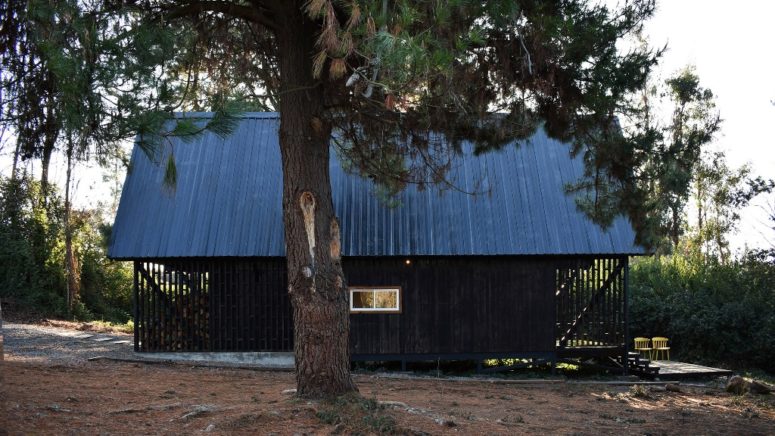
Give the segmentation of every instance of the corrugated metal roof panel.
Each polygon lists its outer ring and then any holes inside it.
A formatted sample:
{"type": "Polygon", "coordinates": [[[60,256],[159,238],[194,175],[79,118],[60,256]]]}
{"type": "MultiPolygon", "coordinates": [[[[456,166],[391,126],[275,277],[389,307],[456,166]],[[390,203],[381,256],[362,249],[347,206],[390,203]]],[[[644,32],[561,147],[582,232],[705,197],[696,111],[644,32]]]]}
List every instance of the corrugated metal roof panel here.
{"type": "MultiPolygon", "coordinates": [[[[573,197],[564,192],[564,187],[582,175],[583,165],[580,158],[571,159],[567,145],[551,139],[539,130],[528,142],[478,156],[471,154],[472,144],[464,144],[465,154],[458,159],[449,174],[450,180],[464,191],[478,191],[477,196],[431,186],[422,192],[412,185],[399,194],[399,207],[388,208],[374,194],[372,181],[344,172],[334,152],[329,163],[334,204],[342,229],[342,248],[344,256],[641,254],[645,251],[634,243],[634,233],[627,219],[619,216],[606,231],[595,225],[578,210],[573,197]]],[[[115,258],[192,257],[221,256],[283,256],[285,252],[282,219],[282,178],[279,147],[277,114],[246,113],[234,132],[226,139],[207,133],[189,142],[174,138],[158,161],[163,163],[173,149],[178,172],[178,186],[173,190],[162,186],[164,165],[152,162],[137,148],[133,151],[131,170],[127,176],[116,219],[109,254],[115,258]]],[[[205,117],[209,114],[186,114],[180,116],[205,117]]]]}

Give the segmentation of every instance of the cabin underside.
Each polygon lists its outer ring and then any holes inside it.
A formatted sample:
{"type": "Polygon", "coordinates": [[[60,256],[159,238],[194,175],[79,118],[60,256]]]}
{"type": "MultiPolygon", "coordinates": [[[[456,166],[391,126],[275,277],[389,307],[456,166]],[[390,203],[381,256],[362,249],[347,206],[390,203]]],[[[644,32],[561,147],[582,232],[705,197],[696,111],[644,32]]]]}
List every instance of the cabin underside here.
{"type": "MultiPolygon", "coordinates": [[[[343,266],[351,291],[351,310],[350,346],[353,360],[447,360],[521,357],[554,360],[571,357],[626,357],[627,331],[626,295],[628,262],[626,256],[600,257],[563,257],[471,256],[467,257],[364,257],[343,259],[343,266]]],[[[184,259],[144,259],[134,261],[135,299],[135,350],[145,352],[293,351],[294,337],[284,258],[188,258],[184,259]]]]}

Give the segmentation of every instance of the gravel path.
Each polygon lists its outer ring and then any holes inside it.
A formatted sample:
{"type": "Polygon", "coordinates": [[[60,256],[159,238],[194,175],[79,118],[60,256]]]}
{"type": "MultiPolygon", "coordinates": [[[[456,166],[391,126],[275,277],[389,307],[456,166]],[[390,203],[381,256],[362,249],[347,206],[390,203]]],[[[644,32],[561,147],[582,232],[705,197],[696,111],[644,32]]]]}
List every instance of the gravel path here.
{"type": "Polygon", "coordinates": [[[82,364],[95,357],[141,362],[158,363],[182,363],[201,366],[228,367],[245,367],[269,370],[293,370],[293,357],[291,353],[230,352],[220,353],[158,353],[135,353],[133,345],[133,335],[121,333],[100,333],[69,328],[16,323],[5,323],[0,331],[4,338],[4,354],[10,360],[21,360],[53,365],[77,365],[82,364]]]}
{"type": "Polygon", "coordinates": [[[4,335],[4,354],[10,358],[15,358],[53,364],[77,364],[85,362],[90,358],[100,356],[123,359],[136,358],[133,348],[133,337],[127,334],[115,333],[100,333],[45,326],[26,324],[4,323],[0,334],[4,335]]]}

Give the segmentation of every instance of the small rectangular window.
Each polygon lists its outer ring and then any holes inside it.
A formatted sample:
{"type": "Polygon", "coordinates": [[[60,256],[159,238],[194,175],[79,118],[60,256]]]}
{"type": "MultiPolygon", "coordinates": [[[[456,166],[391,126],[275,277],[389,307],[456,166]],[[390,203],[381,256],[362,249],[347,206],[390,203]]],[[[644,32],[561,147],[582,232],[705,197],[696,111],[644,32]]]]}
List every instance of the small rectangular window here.
{"type": "Polygon", "coordinates": [[[400,313],[401,309],[401,291],[400,287],[350,287],[350,309],[352,313],[366,312],[371,313],[375,312],[386,313],[400,313]]]}

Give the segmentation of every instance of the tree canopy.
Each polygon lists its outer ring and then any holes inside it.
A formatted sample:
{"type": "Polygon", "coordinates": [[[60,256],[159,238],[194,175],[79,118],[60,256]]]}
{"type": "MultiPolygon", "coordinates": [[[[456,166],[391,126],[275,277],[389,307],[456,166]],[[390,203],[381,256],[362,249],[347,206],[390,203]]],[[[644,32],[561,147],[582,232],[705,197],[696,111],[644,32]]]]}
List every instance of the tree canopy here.
{"type": "Polygon", "coordinates": [[[315,122],[323,130],[334,129],[339,156],[351,162],[351,167],[380,184],[390,196],[409,184],[443,183],[452,156],[464,140],[473,141],[479,153],[528,137],[541,126],[553,137],[573,143],[573,152],[583,154],[588,165],[587,178],[576,187],[586,197],[589,214],[603,225],[624,210],[636,225],[641,243],[651,243],[644,209],[647,183],[637,168],[643,165],[654,144],[621,129],[617,118],[638,116],[643,110],[630,96],[642,89],[661,52],[637,45],[623,52],[620,41],[637,35],[654,10],[654,1],[627,2],[619,10],[583,1],[549,2],[542,1],[442,2],[380,1],[309,1],[302,6],[315,43],[307,55],[312,76],[307,84],[284,83],[280,77],[280,60],[284,51],[306,49],[281,45],[283,7],[274,2],[151,2],[138,4],[152,21],[181,22],[195,31],[176,68],[192,91],[189,108],[204,108],[202,92],[212,98],[236,98],[251,107],[279,109],[278,100],[302,86],[320,88],[323,110],[315,122]]]}
{"type": "MultiPolygon", "coordinates": [[[[617,214],[626,213],[635,226],[639,242],[649,245],[660,212],[650,193],[657,182],[666,198],[685,196],[686,183],[665,183],[662,160],[675,152],[645,120],[649,111],[638,98],[662,52],[624,41],[639,36],[643,23],[655,12],[654,0],[632,0],[614,8],[587,0],[470,1],[348,0],[167,1],[161,0],[36,2],[15,2],[1,33],[4,88],[11,90],[12,100],[3,102],[6,118],[23,134],[34,152],[41,142],[38,126],[52,126],[66,138],[67,150],[82,152],[138,132],[140,145],[152,154],[165,135],[196,135],[203,127],[186,120],[168,123],[174,111],[209,110],[218,114],[206,128],[225,135],[230,131],[230,112],[247,109],[273,109],[281,113],[279,131],[284,173],[283,199],[289,290],[294,309],[297,374],[300,396],[320,396],[354,389],[348,370],[346,279],[341,271],[338,221],[333,211],[327,166],[330,142],[352,170],[373,179],[389,197],[410,184],[442,183],[463,141],[471,141],[479,154],[529,137],[538,128],[571,145],[570,152],[584,157],[586,176],[571,188],[580,195],[580,207],[603,226],[617,214]]],[[[674,143],[691,155],[692,132],[684,128],[674,143]]],[[[174,160],[168,161],[170,183],[174,182],[174,160]]],[[[695,102],[696,83],[685,98],[695,102]]],[[[675,92],[683,98],[682,84],[676,81],[675,92]]]]}

